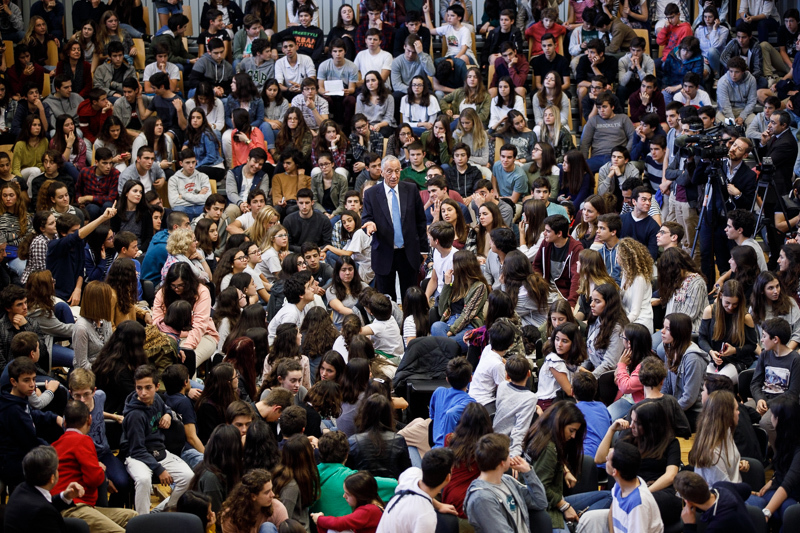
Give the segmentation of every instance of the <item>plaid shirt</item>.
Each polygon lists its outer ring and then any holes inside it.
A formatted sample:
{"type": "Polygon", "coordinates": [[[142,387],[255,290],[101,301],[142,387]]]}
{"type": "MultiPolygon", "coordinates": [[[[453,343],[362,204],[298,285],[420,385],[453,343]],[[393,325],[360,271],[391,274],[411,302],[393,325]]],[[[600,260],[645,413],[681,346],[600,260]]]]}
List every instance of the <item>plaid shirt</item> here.
{"type": "Polygon", "coordinates": [[[47,270],[46,263],[47,251],[49,239],[45,235],[41,234],[33,238],[29,248],[29,255],[26,267],[21,277],[21,281],[24,285],[32,272],[47,270]]]}
{"type": "Polygon", "coordinates": [[[90,195],[94,197],[92,203],[102,206],[106,202],[112,202],[116,200],[119,193],[118,188],[118,184],[120,173],[116,168],[112,168],[107,176],[98,176],[96,173],[97,166],[93,166],[82,169],[79,175],[75,188],[77,197],[90,195]]]}
{"type": "Polygon", "coordinates": [[[356,162],[363,162],[363,155],[368,151],[381,155],[383,152],[383,136],[378,132],[370,131],[370,136],[368,142],[368,149],[360,144],[359,143],[359,135],[354,132],[350,134],[349,138],[352,149],[353,157],[356,162]]]}
{"type": "MultiPolygon", "coordinates": [[[[381,20],[394,26],[396,25],[396,5],[394,0],[387,0],[384,5],[384,8],[381,14],[381,20]]],[[[367,0],[360,0],[360,12],[362,20],[366,19],[368,17],[367,13],[368,9],[367,4],[367,0]]]]}
{"type": "MultiPolygon", "coordinates": [[[[364,16],[358,26],[356,32],[355,37],[356,53],[367,49],[366,41],[365,41],[367,32],[369,29],[368,17],[364,16]]],[[[394,26],[387,22],[382,23],[381,36],[381,49],[392,53],[393,49],[392,44],[395,30],[394,26]]]]}

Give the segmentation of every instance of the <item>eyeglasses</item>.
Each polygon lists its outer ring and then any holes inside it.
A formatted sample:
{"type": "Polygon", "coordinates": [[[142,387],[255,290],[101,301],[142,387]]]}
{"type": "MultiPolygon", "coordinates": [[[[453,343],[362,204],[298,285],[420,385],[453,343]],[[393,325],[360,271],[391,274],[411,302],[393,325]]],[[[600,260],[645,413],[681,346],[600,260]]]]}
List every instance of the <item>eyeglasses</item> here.
{"type": "Polygon", "coordinates": [[[285,238],[289,236],[285,233],[280,233],[275,236],[275,238],[285,238]]]}
{"type": "Polygon", "coordinates": [[[233,261],[239,261],[246,260],[247,258],[246,254],[241,256],[238,256],[234,257],[233,261]]]}
{"type": "Polygon", "coordinates": [[[418,83],[414,83],[410,85],[412,86],[410,87],[415,88],[419,88],[424,87],[424,84],[418,83]]]}
{"type": "Polygon", "coordinates": [[[171,288],[176,291],[178,290],[182,290],[185,286],[185,284],[183,283],[174,283],[170,285],[171,288]]]}
{"type": "Polygon", "coordinates": [[[320,168],[326,167],[328,167],[332,166],[332,163],[330,162],[324,162],[321,161],[317,163],[320,168]]]}
{"type": "Polygon", "coordinates": [[[248,256],[261,255],[261,251],[260,250],[256,250],[256,251],[249,253],[248,256]]]}

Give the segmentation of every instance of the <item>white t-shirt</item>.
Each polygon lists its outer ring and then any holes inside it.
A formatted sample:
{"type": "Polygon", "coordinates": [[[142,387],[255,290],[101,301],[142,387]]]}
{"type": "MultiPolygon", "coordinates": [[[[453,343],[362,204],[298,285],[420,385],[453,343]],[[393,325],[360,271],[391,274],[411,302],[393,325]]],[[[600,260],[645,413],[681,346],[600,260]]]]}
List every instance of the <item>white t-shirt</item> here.
{"type": "Polygon", "coordinates": [[[405,470],[399,477],[396,493],[406,490],[412,491],[416,494],[407,494],[397,501],[393,499],[388,502],[386,508],[388,512],[385,512],[377,527],[376,533],[434,532],[436,528],[437,516],[429,496],[420,489],[419,483],[422,479],[422,470],[416,467],[412,467],[405,470]]]}
{"type": "Polygon", "coordinates": [[[482,352],[479,362],[474,372],[472,381],[469,388],[469,395],[482,405],[486,405],[495,402],[497,386],[506,381],[506,374],[505,365],[502,357],[491,349],[491,345],[487,345],[482,352]]]}
{"type": "Polygon", "coordinates": [[[256,290],[260,290],[264,289],[264,285],[258,273],[252,268],[252,267],[248,266],[243,270],[250,275],[253,280],[256,290]]]}
{"type": "Polygon", "coordinates": [[[252,212],[248,212],[236,218],[241,224],[243,231],[247,231],[254,223],[254,218],[252,212]]]}
{"type": "Polygon", "coordinates": [[[408,344],[410,338],[416,338],[417,334],[416,325],[413,316],[409,315],[405,319],[403,323],[403,330],[402,334],[404,343],[408,344]]]}
{"type": "Polygon", "coordinates": [[[466,54],[473,60],[473,64],[477,64],[477,61],[472,50],[472,32],[463,23],[457,31],[452,25],[448,24],[435,28],[434,33],[441,36],[445,36],[447,47],[446,57],[455,56],[463,46],[466,46],[466,54]]]}
{"type": "Polygon", "coordinates": [[[270,345],[274,342],[278,326],[282,324],[292,323],[297,325],[298,329],[300,327],[309,306],[307,305],[302,311],[298,309],[296,305],[286,302],[283,306],[276,314],[272,320],[268,323],[268,338],[270,345]]]}
{"type": "Polygon", "coordinates": [[[435,249],[433,253],[433,268],[436,273],[438,285],[434,296],[438,296],[441,292],[444,284],[445,273],[449,270],[453,269],[453,259],[456,250],[452,247],[447,256],[443,257],[439,251],[435,249]]]}
{"type": "MultiPolygon", "coordinates": [[[[180,71],[178,67],[174,64],[170,62],[166,62],[166,72],[168,75],[170,80],[180,80],[180,71]]],[[[144,70],[143,77],[143,81],[149,81],[152,75],[162,71],[159,70],[156,61],[146,66],[144,70]]]]}
{"type": "Polygon", "coordinates": [[[550,370],[552,368],[559,372],[567,375],[567,379],[571,381],[572,373],[562,358],[555,353],[551,353],[546,356],[539,374],[539,385],[537,393],[539,400],[546,400],[553,399],[561,388],[550,370]]]}
{"type": "Polygon", "coordinates": [[[278,252],[275,248],[271,247],[263,253],[262,260],[256,267],[257,272],[264,275],[271,283],[275,281],[276,277],[274,273],[281,271],[281,264],[278,252]]]}
{"type": "Polygon", "coordinates": [[[683,103],[685,105],[691,105],[698,108],[705,106],[712,105],[711,99],[708,93],[702,89],[698,89],[697,93],[694,99],[687,101],[682,92],[679,91],[674,94],[673,100],[683,103]]]}
{"type": "Polygon", "coordinates": [[[639,487],[623,498],[620,485],[615,485],[612,491],[612,513],[614,525],[614,533],[621,533],[633,531],[644,533],[661,533],[665,530],[658,506],[646,483],[642,478],[638,478],[639,487]]]}
{"type": "MultiPolygon", "coordinates": [[[[360,73],[363,81],[367,73],[374,70],[380,73],[384,70],[391,70],[393,58],[389,52],[382,50],[377,54],[372,55],[368,49],[358,53],[354,62],[360,73]]],[[[386,81],[386,86],[390,88],[390,76],[386,81]]]]}
{"type": "Polygon", "coordinates": [[[375,276],[371,266],[371,249],[372,237],[367,235],[362,229],[358,229],[354,233],[350,240],[345,247],[345,251],[353,251],[352,259],[357,263],[360,277],[365,283],[369,284],[375,276]]]}
{"type": "Polygon", "coordinates": [[[346,363],[348,362],[349,358],[349,352],[346,346],[344,336],[338,336],[333,345],[332,349],[340,354],[346,363]]]}
{"type": "Polygon", "coordinates": [[[382,321],[376,319],[368,326],[373,330],[372,340],[376,351],[380,350],[384,353],[398,357],[403,357],[404,351],[403,340],[397,323],[392,316],[388,320],[382,321]]]}

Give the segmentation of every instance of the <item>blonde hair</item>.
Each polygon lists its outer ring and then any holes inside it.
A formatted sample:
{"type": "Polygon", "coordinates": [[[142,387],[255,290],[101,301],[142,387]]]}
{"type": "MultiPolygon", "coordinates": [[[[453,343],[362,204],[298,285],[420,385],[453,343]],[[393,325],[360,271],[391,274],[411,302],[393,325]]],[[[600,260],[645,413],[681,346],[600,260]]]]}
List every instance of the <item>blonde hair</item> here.
{"type": "Polygon", "coordinates": [[[628,289],[635,278],[641,276],[647,281],[652,280],[653,266],[653,260],[648,250],[644,245],[632,238],[628,237],[620,239],[617,250],[617,256],[623,278],[622,289],[628,289]]]}
{"type": "Polygon", "coordinates": [[[458,121],[456,130],[453,135],[453,136],[457,142],[461,142],[462,138],[466,133],[461,128],[461,120],[465,118],[473,122],[472,136],[473,142],[471,147],[472,153],[487,146],[488,142],[487,135],[482,122],[477,112],[471,108],[467,108],[462,111],[458,121]]]}
{"type": "Polygon", "coordinates": [[[75,368],[70,374],[68,382],[69,391],[85,390],[86,389],[94,390],[96,381],[94,373],[90,370],[83,368],[75,368]]]}
{"type": "Polygon", "coordinates": [[[185,255],[191,245],[195,240],[195,236],[191,229],[185,228],[178,228],[170,232],[166,246],[166,249],[169,254],[174,256],[179,255],[185,255]]]}
{"type": "Polygon", "coordinates": [[[269,228],[266,235],[264,251],[265,251],[273,247],[276,251],[280,252],[288,250],[288,244],[285,249],[279,249],[274,246],[274,239],[277,234],[281,231],[287,231],[285,227],[279,223],[269,228]]]}
{"type": "Polygon", "coordinates": [[[554,133],[553,137],[550,136],[548,127],[544,122],[544,118],[542,118],[540,134],[540,141],[548,143],[555,147],[559,143],[562,126],[560,116],[560,109],[553,105],[549,105],[544,108],[542,117],[546,111],[550,111],[554,114],[554,120],[553,129],[554,133]]]}
{"type": "Polygon", "coordinates": [[[255,216],[253,225],[245,232],[253,243],[256,243],[259,247],[259,249],[264,250],[268,245],[267,235],[268,237],[269,221],[274,217],[279,217],[278,212],[271,206],[263,206],[255,216]]]}
{"type": "Polygon", "coordinates": [[[616,286],[614,279],[608,274],[602,257],[600,253],[591,249],[585,249],[579,252],[579,260],[581,265],[579,275],[579,283],[578,294],[590,299],[591,291],[596,287],[607,283],[616,286]]]}

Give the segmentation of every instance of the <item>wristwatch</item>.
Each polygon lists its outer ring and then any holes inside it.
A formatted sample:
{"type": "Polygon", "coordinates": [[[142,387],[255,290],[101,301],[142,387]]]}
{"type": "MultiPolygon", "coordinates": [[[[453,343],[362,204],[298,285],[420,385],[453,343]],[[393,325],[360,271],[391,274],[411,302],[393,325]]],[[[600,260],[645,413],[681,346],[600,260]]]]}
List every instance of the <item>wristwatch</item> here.
{"type": "Polygon", "coordinates": [[[762,511],[763,515],[768,519],[770,519],[771,518],[773,513],[767,508],[764,508],[762,511]]]}

